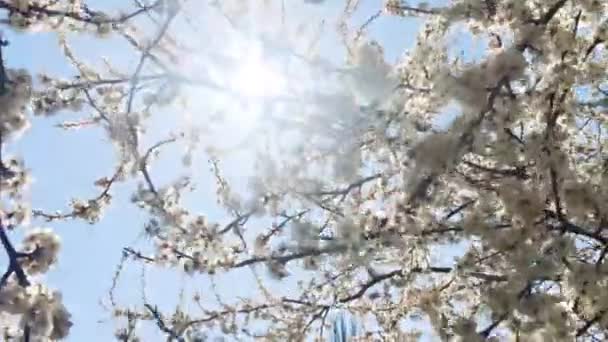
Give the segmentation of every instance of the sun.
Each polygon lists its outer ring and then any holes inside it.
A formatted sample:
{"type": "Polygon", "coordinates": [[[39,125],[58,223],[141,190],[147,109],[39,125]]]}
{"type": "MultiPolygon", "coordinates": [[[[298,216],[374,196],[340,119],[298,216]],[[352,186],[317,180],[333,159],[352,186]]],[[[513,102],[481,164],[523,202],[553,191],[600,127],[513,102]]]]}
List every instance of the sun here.
{"type": "Polygon", "coordinates": [[[233,77],[232,87],[238,95],[242,96],[248,99],[260,99],[274,97],[279,95],[286,90],[286,78],[278,71],[276,66],[262,56],[261,52],[257,51],[244,60],[237,69],[233,77]]]}
{"type": "Polygon", "coordinates": [[[199,88],[193,89],[189,96],[190,103],[194,103],[197,108],[201,108],[198,115],[194,115],[193,119],[200,123],[212,125],[214,130],[222,131],[221,140],[226,142],[228,150],[235,146],[241,146],[241,142],[257,137],[258,133],[264,131],[266,126],[273,123],[273,114],[276,109],[275,105],[292,96],[289,88],[287,71],[281,63],[281,57],[265,48],[261,42],[241,40],[228,45],[225,50],[207,54],[203,57],[192,60],[193,66],[189,73],[195,75],[199,70],[210,79],[211,88],[199,88]],[[206,106],[210,106],[213,110],[208,110],[206,106]],[[230,132],[227,136],[224,132],[230,132]]]}

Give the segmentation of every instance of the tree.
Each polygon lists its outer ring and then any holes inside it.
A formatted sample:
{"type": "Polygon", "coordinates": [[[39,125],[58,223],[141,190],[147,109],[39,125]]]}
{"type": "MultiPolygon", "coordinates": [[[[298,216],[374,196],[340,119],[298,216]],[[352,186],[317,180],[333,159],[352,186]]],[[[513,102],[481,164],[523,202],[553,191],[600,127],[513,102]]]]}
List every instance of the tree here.
{"type": "Polygon", "coordinates": [[[64,130],[101,130],[116,149],[114,172],[93,182],[100,192],[90,199],[73,199],[67,213],[29,207],[25,190],[31,176],[45,177],[45,170],[28,170],[26,156],[0,155],[0,240],[6,252],[6,271],[0,279],[0,310],[7,340],[49,340],[66,338],[74,321],[59,292],[39,279],[59,260],[60,241],[54,230],[30,228],[40,223],[50,226],[72,219],[97,224],[108,207],[131,205],[114,201],[114,195],[134,183],[131,200],[146,216],[144,244],[125,246],[106,301],[119,325],[115,338],[126,342],[163,336],[172,341],[201,341],[220,336],[229,339],[299,340],[331,337],[331,313],[347,311],[357,317],[357,339],[416,340],[424,333],[442,340],[602,340],[608,338],[608,236],[607,73],[608,3],[595,0],[459,0],[412,4],[399,0],[387,0],[359,26],[354,19],[366,5],[349,0],[341,11],[334,2],[135,0],[117,10],[94,1],[58,0],[0,0],[4,29],[28,34],[52,32],[75,75],[32,74],[4,56],[14,43],[4,37],[0,45],[0,134],[2,151],[16,143],[36,115],[50,119],[71,110],[87,118],[58,124],[64,130]],[[169,269],[188,276],[183,283],[211,282],[211,292],[183,291],[181,305],[171,312],[146,293],[147,283],[125,304],[115,299],[126,266],[142,265],[148,273],[169,269]],[[383,55],[393,42],[378,42],[368,31],[385,18],[422,21],[414,46],[390,64],[383,55]],[[132,49],[102,63],[88,63],[71,43],[78,37],[92,37],[109,50],[119,42],[132,49]],[[290,13],[339,13],[335,33],[330,26],[316,26],[312,16],[293,17],[290,13]],[[200,200],[215,196],[224,215],[200,214],[200,200]],[[220,278],[244,282],[246,297],[216,284],[220,278]],[[211,195],[198,162],[208,159],[216,191],[211,195]],[[341,41],[346,61],[340,61],[336,41],[341,41]]]}

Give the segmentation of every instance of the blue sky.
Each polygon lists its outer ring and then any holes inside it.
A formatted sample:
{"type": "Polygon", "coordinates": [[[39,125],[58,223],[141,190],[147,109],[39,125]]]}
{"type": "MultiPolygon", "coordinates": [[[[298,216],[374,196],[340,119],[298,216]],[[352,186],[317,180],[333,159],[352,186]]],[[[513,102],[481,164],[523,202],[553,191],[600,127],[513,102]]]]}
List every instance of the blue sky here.
{"type": "MultiPolygon", "coordinates": [[[[33,223],[54,228],[63,240],[59,263],[46,277],[47,285],[62,290],[65,304],[75,318],[69,341],[108,341],[113,339],[114,320],[99,305],[100,299],[105,298],[123,247],[140,243],[142,226],[146,215],[129,202],[135,184],[131,182],[119,184],[113,193],[113,204],[107,209],[101,222],[93,227],[80,220],[47,224],[37,221],[33,223]]],[[[116,163],[114,151],[103,131],[97,128],[64,131],[52,125],[64,120],[74,120],[88,116],[90,111],[80,113],[64,112],[49,118],[32,118],[32,126],[20,140],[5,147],[8,153],[23,156],[34,177],[29,196],[33,207],[47,210],[68,209],[68,201],[73,197],[86,199],[98,195],[92,184],[95,179],[113,174],[116,163]]],[[[57,44],[55,35],[46,33],[14,33],[5,28],[5,34],[11,45],[4,49],[6,65],[11,68],[23,67],[35,72],[47,72],[53,75],[74,75],[76,71],[67,64],[57,44]]],[[[369,36],[383,43],[388,61],[394,62],[406,47],[412,45],[416,37],[418,20],[392,17],[381,17],[369,29],[369,36]]],[[[107,56],[132,70],[137,54],[125,55],[123,51],[130,51],[125,43],[117,39],[98,40],[94,35],[85,34],[73,40],[75,49],[79,56],[96,64],[100,64],[100,56],[107,56]]],[[[201,191],[187,199],[191,206],[224,223],[227,219],[215,204],[213,185],[204,156],[196,161],[195,165],[202,173],[196,175],[201,191]]],[[[156,304],[169,308],[176,303],[181,276],[168,276],[167,272],[148,272],[148,294],[156,304]]],[[[179,162],[176,149],[164,150],[157,167],[152,169],[153,178],[160,184],[173,178],[172,165],[179,162]]],[[[138,303],[140,294],[138,279],[140,268],[130,263],[124,280],[130,285],[119,293],[122,302],[138,303]]],[[[225,162],[227,177],[243,188],[246,182],[241,173],[240,160],[225,162]]],[[[381,1],[363,1],[362,7],[355,15],[353,24],[363,23],[369,15],[379,9],[381,1]]],[[[224,293],[248,293],[248,286],[232,276],[221,281],[224,293]]],[[[323,40],[322,50],[332,59],[338,61],[343,57],[343,51],[335,48],[335,37],[329,36],[323,40]]],[[[155,119],[152,130],[157,138],[166,135],[166,120],[172,120],[169,112],[155,119]]],[[[89,1],[93,7],[112,8],[123,1],[89,1]]],[[[186,286],[208,289],[209,284],[199,277],[195,283],[186,286]]],[[[298,16],[290,11],[288,7],[288,15],[298,16]]]]}

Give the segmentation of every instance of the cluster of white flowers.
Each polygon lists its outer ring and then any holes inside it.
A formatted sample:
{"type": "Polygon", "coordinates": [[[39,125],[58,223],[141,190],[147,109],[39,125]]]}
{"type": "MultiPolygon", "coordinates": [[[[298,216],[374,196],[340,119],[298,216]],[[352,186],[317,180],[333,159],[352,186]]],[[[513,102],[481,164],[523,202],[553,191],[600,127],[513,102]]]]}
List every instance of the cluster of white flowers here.
{"type": "Polygon", "coordinates": [[[588,214],[599,207],[599,203],[596,202],[595,191],[587,184],[582,184],[568,179],[563,186],[564,199],[568,210],[568,214],[575,218],[582,219],[584,220],[588,214]]]}
{"type": "Polygon", "coordinates": [[[357,177],[362,164],[361,149],[357,146],[347,146],[344,152],[338,153],[334,156],[333,169],[334,175],[337,180],[346,182],[350,182],[354,181],[357,177]]]}
{"type": "Polygon", "coordinates": [[[363,235],[363,228],[359,222],[354,222],[352,219],[346,218],[337,224],[336,230],[336,234],[339,242],[346,244],[352,248],[356,249],[361,246],[363,235]]]}
{"type": "Polygon", "coordinates": [[[487,7],[483,0],[459,0],[454,3],[449,9],[444,11],[446,18],[451,21],[456,22],[462,20],[477,20],[481,21],[487,17],[487,7]]]}
{"type": "Polygon", "coordinates": [[[3,161],[3,168],[0,173],[0,186],[2,189],[4,194],[12,198],[20,198],[22,194],[22,190],[30,183],[31,177],[29,171],[25,167],[23,160],[12,158],[7,161],[3,161]]]}
{"type": "Polygon", "coordinates": [[[532,191],[523,188],[524,184],[519,181],[515,181],[510,179],[504,181],[499,191],[500,197],[504,206],[514,218],[519,218],[529,225],[533,224],[538,217],[542,214],[545,207],[545,204],[538,194],[532,191]]]}
{"type": "Polygon", "coordinates": [[[71,30],[77,29],[81,30],[88,29],[93,32],[97,33],[99,37],[106,37],[114,28],[112,24],[120,23],[120,20],[113,20],[113,18],[103,12],[97,11],[93,14],[86,13],[82,11],[82,0],[74,0],[63,2],[48,0],[12,0],[12,4],[6,4],[4,5],[12,9],[9,15],[8,22],[12,29],[30,33],[43,32],[57,30],[63,23],[71,30]],[[68,13],[71,15],[62,15],[62,13],[68,13]],[[38,10],[33,10],[33,7],[38,10]]]}
{"type": "Polygon", "coordinates": [[[399,83],[397,76],[393,71],[392,66],[384,61],[382,48],[377,43],[369,42],[362,39],[356,43],[352,51],[352,61],[353,67],[347,71],[346,78],[347,84],[349,84],[358,102],[362,105],[385,100],[395,90],[399,83]]]}
{"type": "Polygon", "coordinates": [[[20,321],[19,326],[23,329],[27,326],[30,332],[32,338],[43,340],[57,340],[67,337],[72,324],[70,315],[62,303],[62,297],[60,293],[49,291],[41,285],[34,285],[27,288],[22,287],[11,281],[6,284],[0,291],[0,310],[3,312],[15,317],[20,317],[20,321]]]}
{"type": "Polygon", "coordinates": [[[0,289],[0,310],[3,312],[7,312],[13,314],[23,313],[28,309],[29,303],[26,297],[26,289],[20,286],[14,282],[10,282],[0,289]]]}
{"type": "Polygon", "coordinates": [[[42,92],[38,91],[33,92],[32,99],[32,105],[34,113],[38,115],[52,115],[57,113],[62,110],[66,110],[78,111],[82,109],[84,103],[83,99],[78,97],[77,93],[73,91],[65,92],[67,91],[60,91],[56,88],[51,88],[51,90],[42,92]]]}
{"type": "Polygon", "coordinates": [[[21,69],[15,70],[10,69],[6,71],[7,79],[2,81],[4,89],[0,96],[0,134],[7,136],[13,133],[19,132],[28,127],[29,122],[26,116],[25,110],[30,101],[31,95],[32,78],[26,70],[21,69]]]}
{"type": "Polygon", "coordinates": [[[280,280],[290,275],[289,271],[287,269],[285,264],[277,261],[272,260],[268,262],[267,261],[266,265],[268,272],[268,273],[272,278],[276,280],[280,280]]]}
{"type": "Polygon", "coordinates": [[[234,264],[240,250],[239,246],[223,239],[219,232],[219,224],[209,222],[205,215],[192,215],[186,211],[180,210],[178,221],[166,219],[167,213],[153,210],[154,214],[165,218],[165,222],[159,222],[152,218],[151,225],[156,227],[153,233],[156,242],[155,259],[160,265],[173,266],[179,265],[187,274],[201,273],[214,274],[218,268],[229,268],[234,264]]]}
{"type": "Polygon", "coordinates": [[[572,323],[569,319],[568,308],[562,304],[562,299],[556,296],[552,296],[547,294],[534,294],[524,297],[517,309],[517,311],[525,316],[521,323],[522,329],[524,332],[535,331],[533,334],[538,334],[545,338],[551,338],[557,340],[566,340],[572,338],[572,323]],[[544,329],[538,329],[537,326],[542,326],[544,329]]]}
{"type": "Polygon", "coordinates": [[[457,76],[450,75],[446,72],[437,83],[437,90],[445,92],[458,101],[467,109],[479,110],[485,107],[487,100],[483,94],[487,94],[488,90],[496,86],[500,81],[507,80],[511,81],[519,79],[524,75],[527,63],[521,51],[513,47],[502,50],[496,51],[483,62],[477,65],[472,66],[463,71],[457,76]]]}
{"type": "Polygon", "coordinates": [[[484,340],[482,336],[477,332],[477,323],[473,320],[464,318],[460,318],[455,322],[452,327],[453,331],[456,336],[456,340],[464,342],[467,341],[475,342],[479,341],[480,342],[484,340]]]}
{"type": "Polygon", "coordinates": [[[292,223],[293,238],[298,245],[303,248],[315,248],[319,246],[318,229],[317,227],[309,222],[301,221],[296,221],[292,223]]]}
{"type": "Polygon", "coordinates": [[[28,9],[30,5],[30,1],[32,0],[13,0],[12,2],[15,7],[21,12],[26,12],[28,9]]]}
{"type": "Polygon", "coordinates": [[[40,291],[32,296],[29,306],[22,316],[22,327],[28,326],[31,330],[31,334],[35,336],[47,337],[52,340],[61,339],[67,337],[69,330],[72,325],[70,318],[71,316],[63,305],[61,294],[56,292],[52,293],[47,293],[40,291]]]}
{"type": "Polygon", "coordinates": [[[511,81],[517,80],[521,78],[527,66],[527,62],[524,57],[522,52],[515,48],[508,48],[508,49],[496,52],[488,58],[486,69],[486,81],[488,86],[492,87],[497,85],[499,81],[506,78],[511,81]]]}
{"type": "Polygon", "coordinates": [[[430,134],[425,137],[419,142],[415,146],[411,151],[412,157],[416,162],[416,166],[423,170],[431,171],[442,170],[449,166],[460,157],[461,146],[458,137],[451,132],[442,132],[440,133],[430,134]]]}
{"type": "Polygon", "coordinates": [[[55,262],[56,264],[60,246],[60,241],[58,236],[49,229],[35,229],[26,235],[23,241],[23,248],[27,255],[26,257],[22,258],[21,263],[22,267],[30,274],[37,274],[46,272],[55,262]]]}
{"type": "Polygon", "coordinates": [[[606,3],[600,0],[581,0],[577,3],[588,12],[591,13],[598,13],[596,14],[602,13],[602,11],[606,9],[607,5],[606,3]]]}
{"type": "Polygon", "coordinates": [[[140,132],[141,128],[139,124],[141,118],[139,114],[133,113],[126,114],[120,111],[116,111],[109,117],[110,123],[107,128],[109,137],[116,145],[122,157],[125,162],[132,162],[135,169],[138,166],[135,162],[135,151],[136,137],[140,132]]]}
{"type": "Polygon", "coordinates": [[[98,222],[101,218],[103,206],[107,204],[110,198],[107,197],[103,197],[99,199],[92,199],[87,201],[76,199],[72,200],[70,204],[73,209],[73,214],[77,217],[81,218],[87,221],[91,224],[98,222]]]}

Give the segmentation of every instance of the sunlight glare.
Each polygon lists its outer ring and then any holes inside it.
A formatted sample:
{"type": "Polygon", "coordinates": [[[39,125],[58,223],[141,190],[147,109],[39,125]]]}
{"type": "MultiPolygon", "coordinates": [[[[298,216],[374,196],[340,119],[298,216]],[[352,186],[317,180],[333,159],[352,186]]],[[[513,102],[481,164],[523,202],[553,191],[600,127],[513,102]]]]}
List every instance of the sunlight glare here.
{"type": "Polygon", "coordinates": [[[254,55],[246,61],[243,64],[237,71],[234,78],[234,88],[237,93],[247,98],[264,98],[277,96],[285,91],[286,81],[284,77],[258,55],[254,55]]]}

